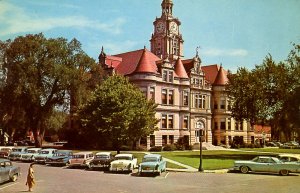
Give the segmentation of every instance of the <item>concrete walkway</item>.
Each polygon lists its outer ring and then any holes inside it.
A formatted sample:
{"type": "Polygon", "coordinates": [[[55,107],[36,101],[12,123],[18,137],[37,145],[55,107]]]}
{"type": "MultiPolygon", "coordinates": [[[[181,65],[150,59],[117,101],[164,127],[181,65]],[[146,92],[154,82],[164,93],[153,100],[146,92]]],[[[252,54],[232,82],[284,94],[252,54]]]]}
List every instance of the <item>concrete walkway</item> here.
{"type": "MultiPolygon", "coordinates": [[[[168,162],[172,163],[185,168],[186,169],[172,168],[166,168],[167,171],[178,172],[198,172],[198,168],[195,168],[181,163],[167,158],[163,157],[164,160],[168,162]]],[[[226,173],[230,170],[226,169],[221,169],[219,170],[205,170],[202,172],[207,173],[226,173]]],[[[143,153],[147,154],[151,154],[148,152],[143,152],[143,153]]]]}

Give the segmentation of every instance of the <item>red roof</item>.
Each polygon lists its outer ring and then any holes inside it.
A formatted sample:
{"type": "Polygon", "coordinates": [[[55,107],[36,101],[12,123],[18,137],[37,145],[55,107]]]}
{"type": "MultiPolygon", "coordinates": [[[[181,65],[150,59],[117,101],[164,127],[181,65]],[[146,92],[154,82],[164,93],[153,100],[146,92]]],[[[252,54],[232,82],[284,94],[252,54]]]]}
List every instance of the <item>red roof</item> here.
{"type": "Polygon", "coordinates": [[[112,67],[115,68],[122,62],[122,58],[118,57],[110,56],[111,55],[106,55],[105,62],[105,63],[108,67],[112,67]]]}
{"type": "Polygon", "coordinates": [[[219,86],[217,85],[221,86],[226,85],[226,84],[228,81],[227,75],[225,70],[224,70],[222,66],[221,66],[219,70],[217,75],[213,84],[214,85],[219,86]]]}
{"type": "Polygon", "coordinates": [[[182,62],[180,58],[178,57],[177,61],[176,61],[175,65],[174,69],[175,67],[175,73],[179,76],[177,77],[184,78],[189,78],[184,67],[182,62]]]}
{"type": "Polygon", "coordinates": [[[261,125],[254,125],[254,131],[255,133],[259,133],[263,134],[261,133],[270,134],[271,132],[271,128],[272,127],[268,126],[263,125],[265,126],[261,125]]]}
{"type": "Polygon", "coordinates": [[[141,56],[136,68],[134,72],[135,73],[157,73],[157,67],[155,59],[152,58],[154,57],[150,54],[148,54],[152,52],[147,51],[145,47],[144,49],[141,56]]]}
{"type": "MultiPolygon", "coordinates": [[[[202,66],[202,70],[204,71],[206,80],[207,80],[212,84],[216,81],[216,77],[217,77],[220,67],[220,66],[216,64],[212,64],[214,65],[202,66]]],[[[221,81],[221,82],[225,82],[225,83],[224,86],[228,80],[227,78],[227,74],[228,72],[222,68],[222,74],[223,78],[220,77],[221,81]]]]}
{"type": "Polygon", "coordinates": [[[160,58],[155,55],[151,52],[146,49],[142,49],[138,50],[125,53],[114,55],[114,57],[119,58],[123,59],[122,60],[119,65],[117,65],[115,69],[116,73],[124,75],[130,74],[136,71],[137,70],[140,72],[149,72],[153,73],[153,72],[157,73],[157,69],[156,62],[160,60],[160,58]],[[144,55],[143,57],[142,59],[142,55],[144,55]],[[137,65],[140,64],[139,66],[137,65]]]}

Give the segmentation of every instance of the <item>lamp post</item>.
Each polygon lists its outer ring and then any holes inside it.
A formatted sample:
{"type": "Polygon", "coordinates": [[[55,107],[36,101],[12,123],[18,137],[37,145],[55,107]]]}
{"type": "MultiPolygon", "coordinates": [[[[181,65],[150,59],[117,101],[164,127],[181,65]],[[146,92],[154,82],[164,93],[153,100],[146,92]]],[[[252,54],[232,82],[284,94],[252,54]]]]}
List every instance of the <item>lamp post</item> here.
{"type": "Polygon", "coordinates": [[[204,136],[204,131],[205,130],[201,129],[199,131],[199,135],[200,141],[199,139],[200,143],[200,162],[198,170],[199,172],[203,172],[204,171],[202,165],[202,136],[204,136]]]}

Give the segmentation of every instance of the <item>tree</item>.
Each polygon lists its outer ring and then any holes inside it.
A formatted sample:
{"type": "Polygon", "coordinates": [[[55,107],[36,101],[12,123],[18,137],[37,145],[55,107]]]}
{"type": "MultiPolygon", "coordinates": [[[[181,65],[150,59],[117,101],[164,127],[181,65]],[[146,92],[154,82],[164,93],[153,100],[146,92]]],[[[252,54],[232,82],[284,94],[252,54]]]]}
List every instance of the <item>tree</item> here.
{"type": "Polygon", "coordinates": [[[258,123],[264,124],[267,123],[272,126],[272,136],[278,140],[283,132],[286,141],[291,139],[291,132],[300,127],[299,126],[300,108],[299,97],[300,80],[299,47],[295,45],[295,47],[291,52],[287,60],[282,62],[276,63],[273,60],[271,55],[267,56],[261,65],[256,66],[252,71],[242,68],[238,69],[237,73],[228,75],[229,83],[227,87],[229,94],[233,100],[232,115],[238,120],[244,119],[250,121],[251,124],[258,123]]]}
{"type": "Polygon", "coordinates": [[[100,141],[102,136],[108,138],[114,148],[119,152],[121,146],[131,142],[132,145],[142,137],[146,137],[155,131],[158,121],[155,117],[155,110],[157,106],[152,100],[148,101],[139,89],[128,81],[128,79],[121,76],[116,75],[107,78],[102,84],[97,87],[92,96],[84,106],[83,105],[79,112],[79,116],[85,129],[84,132],[88,132],[94,134],[94,140],[100,141]]]}
{"type": "MultiPolygon", "coordinates": [[[[1,84],[1,100],[2,117],[6,115],[12,119],[16,119],[22,122],[18,127],[33,131],[34,136],[37,148],[41,146],[45,127],[46,120],[52,115],[54,108],[63,109],[63,106],[67,105],[70,97],[70,91],[74,88],[79,88],[73,90],[77,91],[86,82],[82,78],[85,73],[95,65],[94,60],[89,57],[82,51],[80,43],[75,38],[69,42],[65,38],[46,39],[43,34],[37,34],[18,37],[12,41],[8,40],[4,42],[0,42],[0,55],[1,77],[3,81],[1,84]]],[[[5,125],[9,128],[12,125],[5,125]]]]}

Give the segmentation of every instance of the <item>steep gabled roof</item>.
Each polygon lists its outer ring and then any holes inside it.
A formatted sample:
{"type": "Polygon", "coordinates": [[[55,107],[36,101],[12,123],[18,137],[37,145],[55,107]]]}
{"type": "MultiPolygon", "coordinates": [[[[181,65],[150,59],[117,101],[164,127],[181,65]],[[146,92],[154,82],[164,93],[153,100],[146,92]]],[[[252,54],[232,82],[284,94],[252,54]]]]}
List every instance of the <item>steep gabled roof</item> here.
{"type": "Polygon", "coordinates": [[[186,71],[180,58],[178,56],[178,59],[176,61],[174,68],[175,68],[175,72],[179,78],[189,78],[186,71]]]}
{"type": "Polygon", "coordinates": [[[219,68],[219,69],[218,73],[214,81],[213,85],[218,86],[222,86],[226,85],[226,84],[228,81],[227,74],[225,70],[224,70],[222,66],[219,68]]]}
{"type": "Polygon", "coordinates": [[[141,56],[136,68],[134,72],[132,73],[154,73],[154,74],[158,73],[156,62],[152,55],[153,54],[145,49],[147,48],[144,48],[144,49],[141,56]]]}
{"type": "Polygon", "coordinates": [[[161,59],[146,49],[141,49],[139,50],[128,52],[115,55],[114,56],[122,59],[122,62],[117,66],[115,70],[117,74],[127,75],[132,73],[136,71],[138,64],[142,64],[139,67],[138,71],[141,72],[146,72],[148,71],[152,73],[157,72],[156,60],[157,62],[161,59]],[[142,60],[142,55],[144,55],[142,60]]]}

